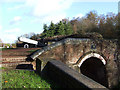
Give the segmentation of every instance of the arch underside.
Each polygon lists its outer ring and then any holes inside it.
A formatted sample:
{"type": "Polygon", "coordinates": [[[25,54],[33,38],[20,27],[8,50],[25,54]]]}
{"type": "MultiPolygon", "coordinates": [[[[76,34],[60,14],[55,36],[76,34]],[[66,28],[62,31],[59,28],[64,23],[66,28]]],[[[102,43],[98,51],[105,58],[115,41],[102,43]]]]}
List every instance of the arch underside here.
{"type": "Polygon", "coordinates": [[[92,57],[95,57],[101,60],[104,65],[106,64],[106,61],[100,54],[96,53],[92,53],[85,55],[80,61],[80,63],[78,65],[79,68],[85,60],[92,57]]]}
{"type": "Polygon", "coordinates": [[[78,66],[80,67],[80,70],[82,74],[88,77],[101,84],[107,87],[108,87],[108,82],[106,74],[106,70],[105,66],[106,62],[104,58],[98,54],[94,53],[95,54],[91,53],[93,54],[89,54],[84,57],[81,61],[78,66]]]}

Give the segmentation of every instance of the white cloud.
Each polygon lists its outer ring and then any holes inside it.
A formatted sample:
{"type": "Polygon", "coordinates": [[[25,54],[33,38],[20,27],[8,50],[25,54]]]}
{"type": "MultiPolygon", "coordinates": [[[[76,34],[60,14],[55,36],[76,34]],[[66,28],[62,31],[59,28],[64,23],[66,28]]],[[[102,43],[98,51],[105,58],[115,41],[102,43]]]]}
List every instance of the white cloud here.
{"type": "Polygon", "coordinates": [[[60,20],[64,19],[66,17],[66,13],[56,13],[58,14],[53,14],[45,16],[42,18],[36,18],[32,20],[31,19],[31,23],[46,23],[47,24],[52,21],[54,23],[56,23],[60,20]]]}
{"type": "Polygon", "coordinates": [[[14,24],[18,23],[22,20],[21,16],[16,16],[13,18],[14,19],[10,21],[10,24],[14,24]]]}
{"type": "Polygon", "coordinates": [[[2,37],[0,37],[2,39],[3,43],[14,43],[15,41],[16,39],[17,41],[17,35],[13,34],[14,33],[10,34],[6,33],[8,34],[3,34],[2,37]]]}
{"type": "MultiPolygon", "coordinates": [[[[21,4],[13,7],[8,8],[8,10],[11,10],[24,9],[22,8],[29,9],[25,12],[23,12],[29,16],[33,16],[37,18],[34,20],[32,20],[32,22],[35,21],[39,22],[38,21],[45,23],[52,22],[50,21],[57,22],[62,19],[66,18],[66,11],[69,7],[70,9],[70,7],[74,1],[75,0],[21,0],[25,2],[21,4]]],[[[21,18],[20,16],[16,16],[15,18],[14,16],[14,19],[10,21],[10,24],[15,24],[19,22],[20,20],[21,22],[21,18]]],[[[6,0],[6,2],[10,2],[10,0],[6,0]]],[[[20,2],[20,0],[15,0],[18,2],[20,2]]]]}
{"type": "Polygon", "coordinates": [[[37,1],[33,0],[27,0],[26,2],[26,6],[29,7],[33,8],[31,10],[31,14],[36,17],[41,19],[42,22],[47,23],[44,21],[46,21],[49,22],[47,21],[52,22],[50,21],[56,22],[66,17],[66,10],[72,5],[73,1],[74,0],[35,0],[37,1]]]}
{"type": "Polygon", "coordinates": [[[56,23],[60,20],[64,19],[66,17],[66,13],[61,13],[63,14],[56,14],[45,17],[43,22],[48,22],[53,21],[51,22],[56,23]]]}
{"type": "Polygon", "coordinates": [[[6,2],[4,3],[8,2],[6,3],[15,2],[25,2],[27,0],[0,0],[0,2],[6,2]]]}
{"type": "Polygon", "coordinates": [[[41,16],[49,14],[60,11],[63,11],[67,9],[67,7],[68,9],[71,4],[71,1],[73,0],[37,0],[36,5],[35,3],[33,14],[37,16],[41,16]]]}
{"type": "MultiPolygon", "coordinates": [[[[118,2],[119,0],[74,0],[74,2],[118,2]]],[[[31,3],[36,3],[34,1],[37,1],[37,0],[0,0],[0,2],[25,2],[28,1],[29,3],[31,2],[31,3]],[[32,2],[31,1],[32,1],[32,2]]],[[[55,1],[58,1],[58,0],[55,1]]],[[[42,0],[41,0],[42,1],[42,0]]],[[[52,0],[51,0],[52,1],[52,0]]]]}
{"type": "Polygon", "coordinates": [[[17,6],[6,8],[10,11],[13,10],[17,10],[23,8],[25,6],[23,5],[17,5],[17,6]]]}
{"type": "Polygon", "coordinates": [[[2,36],[5,37],[5,41],[3,41],[8,43],[9,42],[14,42],[12,41],[16,40],[16,38],[17,38],[15,34],[6,34],[2,36]]]}
{"type": "Polygon", "coordinates": [[[74,2],[119,2],[119,0],[74,0],[74,2]]]}
{"type": "Polygon", "coordinates": [[[13,29],[5,30],[5,33],[17,33],[21,31],[20,28],[15,28],[13,29]]]}
{"type": "Polygon", "coordinates": [[[16,16],[15,18],[14,16],[14,21],[18,21],[22,19],[21,18],[20,16],[16,16]]]}
{"type": "Polygon", "coordinates": [[[21,35],[20,31],[21,33],[21,29],[19,28],[14,28],[12,29],[2,31],[4,30],[2,30],[0,34],[0,37],[4,43],[14,43],[15,41],[16,39],[17,41],[17,37],[21,35]]]}
{"type": "Polygon", "coordinates": [[[79,18],[77,17],[82,18],[84,15],[80,13],[81,14],[78,14],[74,17],[77,18],[79,18]]]}

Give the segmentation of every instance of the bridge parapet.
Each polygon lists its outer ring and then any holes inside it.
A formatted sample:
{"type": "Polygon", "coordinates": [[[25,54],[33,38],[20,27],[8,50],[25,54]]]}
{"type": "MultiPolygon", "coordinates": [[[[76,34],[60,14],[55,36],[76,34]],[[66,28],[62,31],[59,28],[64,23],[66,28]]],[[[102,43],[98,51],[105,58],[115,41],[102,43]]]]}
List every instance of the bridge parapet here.
{"type": "Polygon", "coordinates": [[[50,60],[52,61],[49,61],[45,67],[42,72],[42,76],[45,77],[45,76],[50,79],[62,86],[64,88],[82,88],[86,89],[85,88],[89,90],[96,89],[103,89],[108,90],[108,89],[100,84],[85,76],[81,74],[80,74],[72,69],[71,69],[63,63],[59,61],[54,60],[50,60]]]}

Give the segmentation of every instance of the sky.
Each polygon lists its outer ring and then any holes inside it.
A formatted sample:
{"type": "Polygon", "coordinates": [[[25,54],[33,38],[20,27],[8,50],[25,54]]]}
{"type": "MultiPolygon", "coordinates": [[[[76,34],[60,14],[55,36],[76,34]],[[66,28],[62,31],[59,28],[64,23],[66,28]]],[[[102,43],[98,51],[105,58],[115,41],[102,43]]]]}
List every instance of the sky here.
{"type": "Polygon", "coordinates": [[[74,18],[72,17],[78,18],[76,17],[80,17],[80,18],[84,16],[91,11],[96,11],[98,15],[104,14],[105,15],[110,12],[117,14],[118,12],[118,4],[119,0],[1,0],[0,3],[0,39],[1,39],[3,43],[13,43],[18,39],[16,38],[24,34],[34,33],[38,34],[42,33],[43,29],[43,25],[45,24],[49,25],[51,21],[55,23],[56,23],[65,18],[69,19],[70,20],[74,18]]]}

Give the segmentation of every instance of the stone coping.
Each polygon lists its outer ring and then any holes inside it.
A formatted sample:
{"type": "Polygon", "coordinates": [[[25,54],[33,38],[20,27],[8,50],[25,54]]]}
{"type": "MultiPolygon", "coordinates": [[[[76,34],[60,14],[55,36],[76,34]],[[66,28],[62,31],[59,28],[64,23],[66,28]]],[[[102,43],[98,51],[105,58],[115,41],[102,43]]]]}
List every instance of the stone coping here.
{"type": "MultiPolygon", "coordinates": [[[[43,47],[43,49],[41,49],[33,53],[30,57],[30,58],[34,60],[35,59],[40,55],[46,51],[48,51],[58,46],[66,44],[79,44],[84,41],[84,42],[93,41],[91,40],[95,41],[93,39],[83,38],[68,38],[64,39],[55,43],[52,44],[48,46],[43,47]]],[[[115,40],[108,40],[104,39],[104,41],[108,41],[108,43],[115,42],[117,41],[115,40]]],[[[99,41],[99,40],[98,39],[98,41],[99,41]]],[[[100,39],[100,41],[101,41],[101,40],[100,39]]],[[[102,40],[102,42],[103,42],[103,41],[102,40]]]]}
{"type": "Polygon", "coordinates": [[[39,50],[35,52],[33,52],[35,53],[30,56],[33,60],[35,59],[44,52],[47,51],[48,51],[58,46],[65,44],[75,44],[73,43],[77,44],[78,42],[78,44],[82,42],[80,41],[90,41],[92,39],[88,39],[84,38],[86,39],[81,38],[83,39],[75,38],[68,38],[64,39],[55,43],[45,47],[44,48],[39,50]]]}

